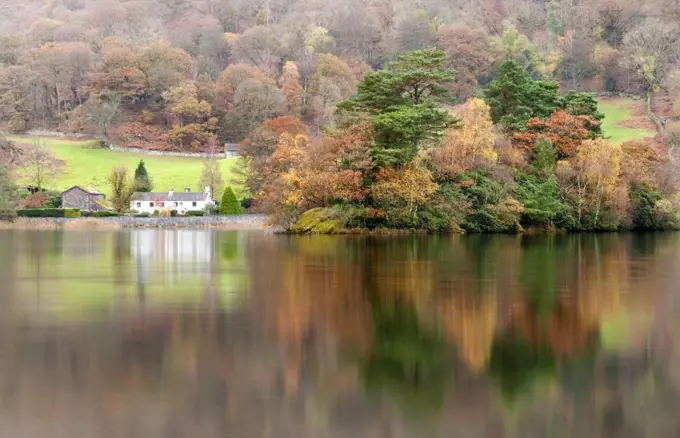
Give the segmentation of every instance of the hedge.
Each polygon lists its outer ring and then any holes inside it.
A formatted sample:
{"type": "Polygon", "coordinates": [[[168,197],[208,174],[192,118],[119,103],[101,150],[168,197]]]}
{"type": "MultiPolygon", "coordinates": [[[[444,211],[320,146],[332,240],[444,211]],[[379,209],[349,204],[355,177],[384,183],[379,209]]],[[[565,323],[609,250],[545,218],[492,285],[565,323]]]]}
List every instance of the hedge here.
{"type": "Polygon", "coordinates": [[[60,218],[64,217],[69,218],[76,218],[81,217],[81,213],[79,209],[62,209],[51,208],[47,209],[21,209],[17,211],[17,215],[21,217],[48,218],[60,218]]]}
{"type": "Polygon", "coordinates": [[[187,211],[186,215],[189,216],[204,216],[205,214],[205,212],[203,211],[187,211]]]}
{"type": "Polygon", "coordinates": [[[103,217],[119,217],[120,215],[119,213],[110,211],[98,211],[94,213],[94,217],[102,218],[103,217]]]}
{"type": "Polygon", "coordinates": [[[138,213],[140,214],[135,214],[134,217],[141,218],[149,218],[150,216],[150,214],[148,213],[138,213]]]}

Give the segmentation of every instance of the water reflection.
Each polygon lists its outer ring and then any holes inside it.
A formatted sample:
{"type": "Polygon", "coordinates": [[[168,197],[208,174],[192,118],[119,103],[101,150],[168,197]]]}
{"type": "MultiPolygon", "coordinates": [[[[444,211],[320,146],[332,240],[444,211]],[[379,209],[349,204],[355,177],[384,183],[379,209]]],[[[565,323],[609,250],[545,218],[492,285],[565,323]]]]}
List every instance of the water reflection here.
{"type": "Polygon", "coordinates": [[[680,424],[674,409],[680,399],[680,343],[676,296],[679,289],[680,236],[674,234],[537,236],[321,237],[290,237],[241,232],[142,230],[124,233],[0,232],[0,397],[0,436],[27,437],[364,437],[678,437],[680,424]]]}

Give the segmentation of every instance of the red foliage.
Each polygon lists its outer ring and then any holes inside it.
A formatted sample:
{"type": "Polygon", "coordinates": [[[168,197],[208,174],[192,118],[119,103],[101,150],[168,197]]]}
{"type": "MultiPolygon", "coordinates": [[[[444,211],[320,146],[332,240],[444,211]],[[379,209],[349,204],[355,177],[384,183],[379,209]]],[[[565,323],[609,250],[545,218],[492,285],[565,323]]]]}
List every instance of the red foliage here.
{"type": "Polygon", "coordinates": [[[24,208],[40,208],[44,205],[48,198],[44,194],[40,193],[35,193],[28,198],[24,199],[22,203],[24,208]]]}
{"type": "Polygon", "coordinates": [[[554,146],[560,158],[566,158],[575,156],[582,141],[591,138],[591,132],[586,128],[589,126],[597,126],[598,122],[590,117],[583,115],[576,116],[562,110],[554,112],[548,120],[542,120],[538,118],[533,118],[528,121],[525,131],[521,133],[515,133],[513,136],[513,142],[514,146],[531,152],[535,147],[537,140],[542,137],[547,138],[554,146]]]}

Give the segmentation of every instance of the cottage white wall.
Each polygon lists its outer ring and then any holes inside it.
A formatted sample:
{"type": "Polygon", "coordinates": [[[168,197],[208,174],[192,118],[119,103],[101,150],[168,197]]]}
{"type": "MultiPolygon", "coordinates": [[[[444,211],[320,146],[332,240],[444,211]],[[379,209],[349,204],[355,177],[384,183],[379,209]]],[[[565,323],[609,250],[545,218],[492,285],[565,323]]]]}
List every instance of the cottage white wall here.
{"type": "Polygon", "coordinates": [[[166,201],[163,207],[159,206],[159,202],[151,201],[132,201],[130,209],[138,213],[144,213],[153,214],[156,210],[160,211],[168,209],[176,210],[181,214],[188,211],[203,211],[208,204],[214,205],[214,202],[210,201],[196,201],[196,206],[193,205],[193,201],[184,202],[166,201]],[[151,205],[153,202],[153,208],[151,205]]]}

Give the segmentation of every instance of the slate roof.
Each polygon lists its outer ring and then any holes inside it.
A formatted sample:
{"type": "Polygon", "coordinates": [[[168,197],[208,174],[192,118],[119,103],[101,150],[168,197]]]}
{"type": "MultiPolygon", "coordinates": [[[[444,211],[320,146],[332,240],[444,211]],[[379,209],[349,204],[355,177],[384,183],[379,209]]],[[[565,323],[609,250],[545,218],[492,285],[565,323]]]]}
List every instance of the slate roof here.
{"type": "Polygon", "coordinates": [[[78,188],[90,194],[97,195],[103,195],[103,193],[102,193],[93,187],[76,185],[62,192],[62,194],[67,192],[73,189],[78,188]]]}
{"type": "Polygon", "coordinates": [[[166,202],[184,202],[205,201],[207,197],[207,194],[203,192],[174,192],[171,197],[168,192],[159,193],[149,192],[134,192],[132,199],[134,201],[143,201],[166,202]]]}

